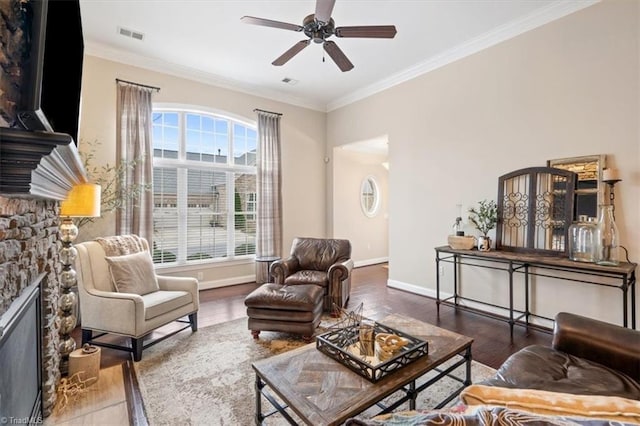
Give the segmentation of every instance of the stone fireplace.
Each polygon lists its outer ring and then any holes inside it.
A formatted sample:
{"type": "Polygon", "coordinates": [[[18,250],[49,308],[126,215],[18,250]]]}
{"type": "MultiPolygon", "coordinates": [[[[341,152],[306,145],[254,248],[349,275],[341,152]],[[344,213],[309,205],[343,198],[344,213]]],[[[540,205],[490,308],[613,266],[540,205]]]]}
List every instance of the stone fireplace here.
{"type": "MultiPolygon", "coordinates": [[[[59,279],[62,269],[59,254],[62,244],[58,236],[60,203],[74,185],[86,182],[86,175],[81,159],[74,142],[70,136],[57,133],[35,132],[0,127],[0,323],[13,323],[12,318],[5,318],[12,313],[16,299],[41,276],[38,299],[41,303],[39,320],[41,325],[38,360],[41,366],[32,365],[31,370],[41,370],[41,402],[37,404],[45,417],[52,413],[56,400],[56,388],[60,379],[59,331],[60,327],[59,298],[59,279]]],[[[15,407],[6,406],[10,401],[1,394],[7,390],[0,389],[0,417],[15,407]]],[[[26,359],[19,356],[15,359],[4,360],[10,367],[21,366],[26,359]]],[[[8,346],[2,343],[5,338],[0,328],[0,351],[8,346]]],[[[8,389],[10,393],[21,389],[8,389]]]]}
{"type": "Polygon", "coordinates": [[[39,423],[38,419],[10,418],[16,404],[23,414],[25,405],[15,397],[26,398],[22,376],[37,372],[38,390],[40,394],[37,399],[38,412],[47,417],[53,409],[56,399],[56,388],[60,379],[59,331],[60,327],[59,302],[59,279],[62,268],[59,255],[62,245],[58,234],[60,201],[64,200],[73,186],[87,181],[86,173],[73,138],[67,134],[24,130],[18,124],[17,109],[31,81],[26,79],[29,47],[26,29],[36,26],[27,24],[24,6],[29,0],[0,1],[0,56],[2,64],[0,68],[0,356],[3,372],[0,378],[0,418],[22,423],[39,423]],[[15,348],[16,344],[24,346],[22,351],[15,348]],[[37,356],[31,356],[33,351],[38,351],[37,356]],[[34,335],[39,343],[34,344],[34,335]]]}
{"type": "MultiPolygon", "coordinates": [[[[61,246],[58,236],[58,201],[0,197],[0,316],[6,321],[10,321],[11,307],[28,287],[40,280],[38,300],[42,303],[39,309],[41,329],[41,352],[39,358],[41,365],[42,415],[49,415],[56,401],[56,386],[60,378],[59,366],[60,356],[58,352],[59,332],[58,304],[59,286],[58,277],[61,270],[58,252],[61,246]]],[[[11,369],[31,359],[18,351],[18,359],[5,359],[11,369]]],[[[34,321],[25,315],[19,321],[34,321]]],[[[10,406],[5,408],[0,400],[0,407],[9,410],[10,406]]],[[[21,344],[12,340],[11,345],[21,344]]],[[[34,349],[25,347],[29,352],[34,349]]]]}

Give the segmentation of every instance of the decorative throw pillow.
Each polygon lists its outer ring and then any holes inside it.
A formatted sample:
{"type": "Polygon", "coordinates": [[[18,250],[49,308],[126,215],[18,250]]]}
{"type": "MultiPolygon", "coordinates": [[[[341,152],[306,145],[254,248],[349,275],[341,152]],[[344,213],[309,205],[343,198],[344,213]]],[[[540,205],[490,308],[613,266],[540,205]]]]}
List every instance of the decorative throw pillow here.
{"type": "Polygon", "coordinates": [[[148,251],[140,251],[142,252],[118,256],[106,256],[105,258],[108,263],[112,279],[117,292],[138,294],[143,295],[159,290],[158,282],[156,277],[152,260],[148,251]]]}

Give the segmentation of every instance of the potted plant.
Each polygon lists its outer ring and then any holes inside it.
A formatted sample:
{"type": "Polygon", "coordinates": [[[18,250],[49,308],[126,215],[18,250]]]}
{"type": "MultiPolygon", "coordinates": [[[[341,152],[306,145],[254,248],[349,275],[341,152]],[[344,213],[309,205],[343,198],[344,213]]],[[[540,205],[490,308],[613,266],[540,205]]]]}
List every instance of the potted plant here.
{"type": "MultiPolygon", "coordinates": [[[[108,163],[97,166],[93,163],[96,161],[97,151],[100,142],[96,141],[83,141],[82,145],[88,147],[79,153],[90,181],[101,186],[101,214],[122,210],[128,201],[132,201],[135,205],[144,193],[151,190],[151,184],[137,184],[125,185],[125,177],[127,172],[134,167],[141,161],[140,159],[126,160],[121,160],[114,165],[108,163]]],[[[79,228],[94,221],[94,218],[82,217],[76,223],[79,228]]]]}
{"type": "Polygon", "coordinates": [[[473,207],[469,208],[469,221],[483,234],[478,239],[478,249],[482,251],[486,251],[490,250],[491,244],[491,240],[488,236],[488,232],[496,227],[497,221],[497,205],[495,201],[491,200],[480,200],[478,207],[473,207]]]}

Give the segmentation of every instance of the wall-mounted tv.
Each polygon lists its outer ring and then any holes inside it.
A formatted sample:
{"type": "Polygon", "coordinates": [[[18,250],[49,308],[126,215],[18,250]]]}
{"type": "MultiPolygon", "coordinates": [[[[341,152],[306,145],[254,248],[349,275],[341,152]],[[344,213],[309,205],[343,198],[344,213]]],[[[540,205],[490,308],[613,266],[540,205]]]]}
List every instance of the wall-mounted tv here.
{"type": "Polygon", "coordinates": [[[18,123],[27,130],[37,130],[70,134],[77,145],[80,117],[81,87],[84,47],[79,0],[30,0],[25,5],[29,25],[28,32],[30,39],[30,55],[22,70],[28,73],[18,109],[18,123]]]}

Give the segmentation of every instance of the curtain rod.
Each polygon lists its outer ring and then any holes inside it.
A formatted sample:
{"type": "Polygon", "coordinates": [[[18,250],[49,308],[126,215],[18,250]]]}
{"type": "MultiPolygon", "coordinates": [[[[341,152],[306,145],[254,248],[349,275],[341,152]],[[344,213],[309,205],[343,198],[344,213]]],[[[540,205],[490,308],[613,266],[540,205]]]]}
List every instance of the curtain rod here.
{"type": "Polygon", "coordinates": [[[275,112],[259,109],[257,109],[257,108],[252,111],[254,112],[261,112],[265,113],[272,114],[279,116],[281,116],[284,114],[275,112]]]}
{"type": "Polygon", "coordinates": [[[135,85],[143,87],[148,88],[155,90],[159,92],[160,90],[160,88],[158,87],[142,84],[130,81],[120,79],[116,78],[115,80],[116,82],[120,82],[128,84],[135,85]]]}

